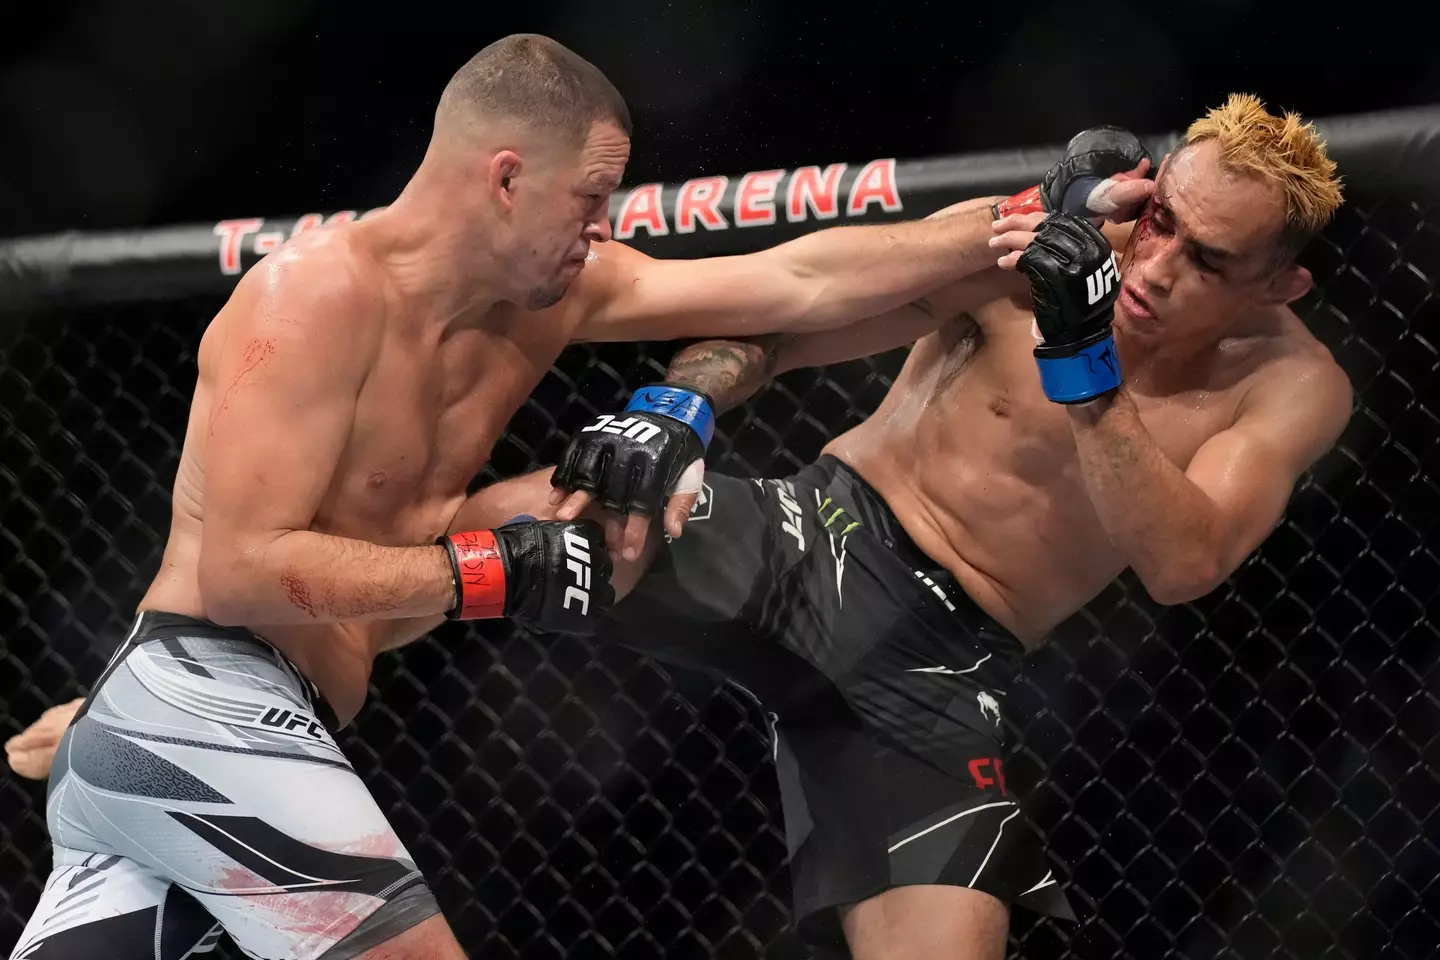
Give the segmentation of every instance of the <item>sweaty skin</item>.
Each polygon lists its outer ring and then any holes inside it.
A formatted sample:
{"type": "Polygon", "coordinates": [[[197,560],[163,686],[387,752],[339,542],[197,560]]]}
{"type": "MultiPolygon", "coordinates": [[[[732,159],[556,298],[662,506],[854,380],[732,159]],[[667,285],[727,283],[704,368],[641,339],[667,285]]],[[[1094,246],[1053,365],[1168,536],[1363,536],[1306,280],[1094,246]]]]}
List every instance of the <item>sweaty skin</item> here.
{"type": "Polygon", "coordinates": [[[411,631],[360,625],[371,620],[435,623],[455,603],[449,561],[434,539],[452,528],[469,483],[482,469],[506,425],[567,344],[579,340],[643,340],[832,329],[895,306],[936,285],[983,268],[988,259],[983,218],[831,228],[752,255],[660,262],[609,240],[608,200],[628,161],[629,139],[614,125],[597,121],[582,148],[526,167],[512,150],[495,153],[486,183],[456,187],[477,168],[468,154],[437,154],[393,205],[364,219],[305,233],[249,271],[202,338],[196,389],[174,489],[172,528],[160,570],[140,606],[246,627],[273,643],[316,683],[344,723],[359,710],[374,656],[411,631]],[[491,262],[483,255],[490,236],[475,223],[488,223],[509,242],[509,261],[491,262]],[[455,205],[482,201],[484,217],[460,218],[455,205]],[[516,234],[532,229],[544,244],[516,234]]]}
{"type": "MultiPolygon", "coordinates": [[[[946,317],[940,329],[918,340],[884,402],[868,420],[832,441],[824,450],[849,464],[884,496],[917,545],[948,569],[983,608],[1032,648],[1058,623],[1082,607],[1129,565],[1101,522],[1087,492],[1067,409],[1045,398],[1035,372],[1030,310],[1024,301],[1000,297],[964,315],[946,317]]],[[[1201,445],[1234,423],[1241,405],[1261,381],[1274,377],[1302,379],[1334,361],[1289,309],[1281,308],[1236,327],[1180,376],[1127,363],[1123,334],[1118,335],[1122,364],[1141,423],[1169,462],[1185,470],[1201,445]]]]}
{"type": "MultiPolygon", "coordinates": [[[[1264,185],[1224,173],[1203,144],[1177,156],[1137,226],[1106,226],[1113,247],[1124,252],[1114,327],[1126,384],[1115,397],[1068,408],[1045,398],[1035,369],[1033,319],[1024,278],[999,269],[974,275],[909,306],[834,334],[784,338],[764,344],[705,343],[685,351],[673,361],[668,380],[711,388],[724,406],[751,394],[775,372],[863,356],[916,341],[899,376],[874,415],[824,448],[853,468],[882,494],[916,544],[950,571],[984,609],[1031,647],[1130,566],[1160,603],[1179,603],[1207,593],[1232,572],[1277,524],[1298,477],[1335,442],[1349,418],[1353,396],[1346,376],[1286,303],[1308,288],[1308,274],[1290,267],[1268,286],[1247,285],[1246,274],[1268,249],[1273,197],[1264,185]]],[[[1022,249],[1042,217],[996,227],[1007,237],[998,248],[1022,249]]]]}
{"type": "MultiPolygon", "coordinates": [[[[376,565],[370,545],[401,547],[430,543],[451,526],[470,480],[482,467],[509,417],[543,376],[579,321],[577,311],[553,310],[539,322],[511,304],[499,304],[473,325],[445,334],[390,284],[386,268],[359,224],[307,234],[277,256],[281,263],[261,265],[245,277],[200,341],[199,373],[173,493],[172,527],[160,571],[139,606],[203,618],[215,616],[198,581],[209,490],[215,487],[217,464],[243,493],[235,494],[247,508],[264,509],[265,502],[298,500],[289,488],[302,473],[286,461],[321,455],[319,434],[334,435],[333,425],[316,421],[313,435],[306,432],[312,412],[248,401],[270,388],[267,372],[279,363],[323,364],[328,350],[337,355],[363,352],[353,398],[341,418],[333,471],[315,481],[320,491],[305,529],[350,540],[340,565],[376,565]],[[349,323],[300,335],[249,338],[255,315],[269,309],[269,286],[294,282],[278,274],[322,267],[353,276],[349,323]],[[282,419],[295,426],[276,462],[250,462],[254,448],[240,437],[274,432],[282,419]]],[[[377,576],[357,591],[342,592],[336,580],[348,570],[306,572],[297,566],[282,566],[275,575],[275,601],[318,623],[246,623],[282,651],[324,692],[339,716],[347,720],[360,708],[376,647],[373,635],[349,621],[403,611],[409,601],[377,576]]],[[[431,556],[442,592],[450,585],[442,550],[431,556]]],[[[303,322],[285,317],[283,301],[271,325],[294,330],[303,322]]]]}
{"type": "MultiPolygon", "coordinates": [[[[1205,592],[1229,573],[1275,524],[1298,475],[1332,444],[1350,415],[1350,386],[1327,352],[1283,303],[1234,315],[1210,278],[1150,250],[1175,225],[1151,212],[1123,261],[1125,288],[1114,319],[1126,382],[1122,401],[1066,409],[1043,397],[1034,367],[1027,286],[1014,272],[985,269],[906,306],[833,332],[775,336],[751,343],[712,341],[688,347],[672,363],[671,379],[708,390],[722,408],[741,402],[781,370],[837,362],[915,343],[894,387],[871,418],[827,446],[883,494],[915,542],[950,570],[986,610],[1031,646],[1128,566],[1144,561],[1156,599],[1173,603],[1205,592]],[[1208,571],[1165,592],[1152,570],[1182,569],[1200,536],[1155,522],[1198,500],[1229,504],[1229,542],[1208,571]],[[1131,307],[1133,291],[1161,303],[1187,283],[1195,284],[1220,317],[1187,331],[1174,316],[1158,321],[1131,307]],[[1156,349],[1180,332],[1179,350],[1156,349]]],[[[548,469],[483,489],[462,506],[466,481],[479,469],[515,403],[529,391],[589,307],[579,295],[550,327],[503,307],[492,326],[427,341],[405,336],[397,315],[385,314],[374,369],[385,372],[359,388],[349,442],[311,527],[397,544],[424,543],[441,531],[494,526],[517,514],[554,517],[548,469]],[[508,362],[486,366],[497,352],[508,362]]],[[[203,616],[195,580],[206,444],[217,383],[223,402],[277,354],[243,343],[229,380],[218,372],[214,356],[230,320],[228,307],[205,338],[192,421],[175,489],[175,530],[147,605],[203,616]]],[[[374,655],[422,635],[443,620],[439,616],[405,617],[393,610],[387,619],[258,628],[306,670],[346,718],[359,708],[374,655]]],[[[1189,220],[1238,236],[1231,211],[1199,200],[1186,208],[1185,186],[1196,178],[1185,169],[1169,201],[1189,220]]],[[[14,765],[38,771],[54,746],[47,719],[7,744],[14,765]]],[[[291,581],[276,590],[294,608],[326,603],[326,584],[291,581]]],[[[617,597],[637,579],[660,541],[652,535],[646,558],[615,566],[617,597]]],[[[1116,250],[1127,250],[1129,228],[1107,227],[1116,250]]],[[[941,213],[951,215],[989,207],[987,197],[941,213]]],[[[256,271],[237,290],[237,301],[251,295],[256,271]]]]}

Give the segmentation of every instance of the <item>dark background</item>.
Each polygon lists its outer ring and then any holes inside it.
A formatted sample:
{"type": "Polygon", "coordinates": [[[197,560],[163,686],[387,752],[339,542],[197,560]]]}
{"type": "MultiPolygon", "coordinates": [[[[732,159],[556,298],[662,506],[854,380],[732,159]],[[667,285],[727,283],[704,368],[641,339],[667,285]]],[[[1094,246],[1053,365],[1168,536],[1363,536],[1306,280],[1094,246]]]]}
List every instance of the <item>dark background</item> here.
{"type": "Polygon", "coordinates": [[[1414,4],[1303,5],[1252,0],[1201,0],[1189,3],[897,3],[846,5],[718,0],[541,0],[520,4],[423,0],[402,3],[329,0],[85,0],[24,6],[26,27],[11,12],[0,50],[0,235],[159,224],[383,204],[397,192],[423,151],[434,101],[449,74],[484,44],[512,31],[538,31],[567,43],[607,71],[630,101],[637,125],[630,182],[887,156],[902,158],[1059,141],[1092,122],[1113,122],[1146,132],[1176,129],[1233,90],[1256,92],[1271,104],[1318,116],[1440,100],[1440,52],[1422,35],[1414,4]]]}
{"type": "MultiPolygon", "coordinates": [[[[0,25],[0,234],[147,225],[376,205],[392,198],[423,150],[432,103],[448,74],[484,43],[513,30],[547,31],[597,61],[629,96],[638,125],[631,182],[888,156],[903,158],[1061,140],[1095,121],[1172,131],[1235,89],[1314,116],[1440,101],[1440,62],[1416,14],[1370,3],[1339,14],[1238,0],[1175,7],[1072,4],[906,7],[847,14],[819,5],[547,3],[545,17],[507,19],[494,5],[107,1],[29,6],[0,25]]],[[[1440,488],[1440,210],[1376,177],[1354,177],[1338,221],[1305,255],[1319,287],[1301,312],[1356,384],[1359,406],[1340,444],[1300,486],[1283,525],[1228,583],[1200,602],[1161,610],[1126,576],[1055,632],[1009,697],[1007,776],[1051,846],[1081,923],[1053,924],[1016,912],[1013,955],[1030,960],[1420,960],[1440,956],[1440,488]]],[[[342,744],[422,869],[471,956],[533,960],[588,957],[802,960],[810,955],[789,931],[788,878],[764,723],[741,696],[617,648],[531,636],[500,622],[452,626],[378,663],[369,704],[342,744]]],[[[0,356],[0,737],[93,684],[158,563],[201,330],[222,296],[149,293],[152,300],[28,311],[0,356]]],[[[711,466],[740,476],[788,474],[871,408],[902,360],[900,354],[790,375],[720,421],[711,466]]],[[[552,461],[570,430],[658,374],[665,352],[608,343],[570,349],[512,423],[493,466],[507,475],[552,461]]],[[[18,937],[50,866],[41,785],[0,774],[0,954],[18,937]]]]}

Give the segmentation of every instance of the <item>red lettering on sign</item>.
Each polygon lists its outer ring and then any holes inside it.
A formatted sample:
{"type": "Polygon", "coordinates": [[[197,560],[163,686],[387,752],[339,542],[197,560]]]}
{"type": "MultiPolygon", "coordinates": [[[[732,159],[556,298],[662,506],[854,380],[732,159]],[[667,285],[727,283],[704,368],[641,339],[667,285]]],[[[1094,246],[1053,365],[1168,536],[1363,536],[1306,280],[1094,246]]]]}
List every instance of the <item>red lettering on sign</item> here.
{"type": "Polygon", "coordinates": [[[213,233],[221,239],[219,257],[222,274],[229,275],[239,274],[242,268],[241,243],[244,237],[259,230],[264,223],[263,219],[252,218],[248,219],[220,221],[213,229],[213,233]]]}
{"type": "Polygon", "coordinates": [[[292,239],[310,230],[318,228],[324,224],[324,216],[321,214],[312,214],[304,215],[298,218],[292,230],[290,235],[292,239]]]}
{"type": "Polygon", "coordinates": [[[885,212],[898,212],[903,209],[898,193],[895,171],[895,159],[873,160],[863,168],[851,187],[847,211],[850,216],[863,215],[871,202],[879,202],[885,212]]]}
{"type": "Polygon", "coordinates": [[[661,204],[662,184],[647,184],[635,188],[626,196],[617,219],[613,234],[616,239],[628,239],[633,237],[637,229],[644,227],[651,236],[666,236],[669,231],[663,215],[661,204]]]}
{"type": "Polygon", "coordinates": [[[734,217],[736,226],[758,226],[774,224],[777,219],[774,201],[779,182],[784,174],[784,170],[770,170],[749,173],[742,177],[737,188],[734,206],[734,217]]]}
{"type": "Polygon", "coordinates": [[[677,233],[694,233],[697,218],[709,230],[726,229],[728,224],[718,210],[718,204],[728,183],[728,177],[708,177],[689,180],[681,185],[676,201],[675,216],[675,229],[677,233]]]}
{"type": "Polygon", "coordinates": [[[263,257],[279,249],[285,241],[285,235],[279,231],[268,232],[256,234],[253,243],[253,247],[256,253],[263,257]]]}
{"type": "Polygon", "coordinates": [[[818,219],[833,219],[839,214],[838,192],[841,178],[848,164],[831,164],[822,174],[818,166],[807,166],[795,170],[791,177],[787,193],[786,213],[789,222],[798,222],[806,219],[807,209],[818,219]]]}

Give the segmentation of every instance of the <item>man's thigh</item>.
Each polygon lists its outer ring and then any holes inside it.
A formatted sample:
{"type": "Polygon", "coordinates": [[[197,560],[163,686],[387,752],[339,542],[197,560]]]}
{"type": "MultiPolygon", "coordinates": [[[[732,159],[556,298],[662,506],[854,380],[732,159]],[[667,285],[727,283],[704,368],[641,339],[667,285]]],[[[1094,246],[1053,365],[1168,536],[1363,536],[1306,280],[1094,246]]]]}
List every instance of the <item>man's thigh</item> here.
{"type": "Polygon", "coordinates": [[[78,852],[58,846],[54,848],[54,865],[37,905],[11,955],[12,960],[177,960],[208,951],[222,934],[221,926],[193,897],[154,870],[122,856],[78,852]]]}
{"type": "Polygon", "coordinates": [[[896,960],[923,957],[929,960],[1003,960],[1009,925],[1009,908],[997,898],[976,890],[954,886],[918,885],[893,889],[841,910],[841,924],[854,960],[896,960]]]}
{"type": "Polygon", "coordinates": [[[116,662],[60,745],[52,774],[48,821],[53,841],[69,849],[129,860],[188,892],[252,956],[348,960],[401,935],[439,912],[417,867],[368,791],[315,716],[316,707],[295,669],[272,649],[247,635],[181,617],[143,613],[132,646],[116,662]]]}

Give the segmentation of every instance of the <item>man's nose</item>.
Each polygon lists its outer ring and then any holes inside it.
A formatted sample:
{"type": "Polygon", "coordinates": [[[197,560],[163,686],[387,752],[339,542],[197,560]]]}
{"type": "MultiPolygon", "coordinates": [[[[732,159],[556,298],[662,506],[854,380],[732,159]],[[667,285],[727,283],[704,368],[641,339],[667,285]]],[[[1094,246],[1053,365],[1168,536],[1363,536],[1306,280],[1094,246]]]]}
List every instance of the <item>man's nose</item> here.
{"type": "Polygon", "coordinates": [[[1171,242],[1157,245],[1141,265],[1140,276],[1145,284],[1163,293],[1170,290],[1174,281],[1176,264],[1174,259],[1181,253],[1179,244],[1171,242]]]}
{"type": "Polygon", "coordinates": [[[583,236],[592,242],[607,242],[613,237],[610,223],[607,216],[590,222],[583,232],[583,236]]]}

